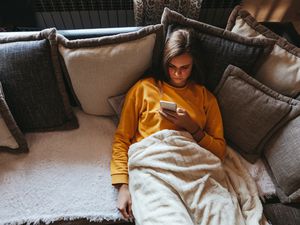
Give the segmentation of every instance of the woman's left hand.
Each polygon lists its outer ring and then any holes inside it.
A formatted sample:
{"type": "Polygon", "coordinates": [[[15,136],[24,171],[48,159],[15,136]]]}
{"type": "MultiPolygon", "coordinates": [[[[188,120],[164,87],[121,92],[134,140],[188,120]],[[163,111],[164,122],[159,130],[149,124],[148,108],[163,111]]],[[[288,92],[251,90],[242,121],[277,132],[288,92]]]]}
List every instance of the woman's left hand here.
{"type": "Polygon", "coordinates": [[[162,109],[159,110],[160,114],[173,123],[177,126],[183,128],[189,132],[192,133],[198,130],[199,126],[190,116],[186,110],[182,108],[177,108],[177,111],[175,112],[170,110],[162,109]]]}

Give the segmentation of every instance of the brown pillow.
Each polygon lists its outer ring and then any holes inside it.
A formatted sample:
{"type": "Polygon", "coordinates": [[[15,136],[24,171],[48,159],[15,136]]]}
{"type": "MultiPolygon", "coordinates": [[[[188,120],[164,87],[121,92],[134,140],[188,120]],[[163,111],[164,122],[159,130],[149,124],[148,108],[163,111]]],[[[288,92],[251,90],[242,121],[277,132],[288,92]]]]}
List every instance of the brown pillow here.
{"type": "Polygon", "coordinates": [[[121,95],[115,96],[108,98],[108,101],[111,106],[113,109],[115,113],[118,118],[119,119],[120,119],[122,110],[124,103],[126,95],[127,94],[123,94],[121,95]]]}
{"type": "Polygon", "coordinates": [[[199,59],[204,62],[199,67],[205,69],[205,85],[209,90],[213,91],[220,80],[224,71],[229,64],[232,64],[241,68],[250,74],[254,74],[263,61],[266,55],[268,55],[274,46],[274,40],[269,39],[249,38],[241,36],[217,27],[187,18],[180,14],[167,8],[165,8],[161,21],[164,26],[165,33],[170,32],[178,27],[189,28],[193,29],[196,37],[196,41],[194,48],[196,48],[199,59]]]}
{"type": "Polygon", "coordinates": [[[270,171],[273,176],[276,186],[277,194],[281,202],[285,203],[300,202],[300,137],[300,116],[299,116],[288,122],[285,126],[278,131],[265,146],[264,153],[265,159],[269,167],[270,171]]]}
{"type": "Polygon", "coordinates": [[[300,114],[300,102],[294,99],[282,95],[272,90],[248,75],[243,70],[231,65],[227,67],[227,68],[218,86],[214,92],[218,100],[223,119],[225,136],[228,142],[236,149],[250,162],[255,162],[261,155],[263,148],[266,143],[275,132],[289,121],[300,114]]]}
{"type": "Polygon", "coordinates": [[[285,39],[276,34],[266,27],[258,23],[250,13],[244,10],[238,5],[232,12],[228,20],[226,29],[243,36],[250,37],[271,38],[277,40],[274,48],[266,60],[261,66],[257,72],[255,78],[266,85],[270,87],[274,90],[286,96],[295,97],[300,94],[300,49],[290,43],[285,39]]]}
{"type": "Polygon", "coordinates": [[[28,148],[26,140],[24,136],[20,130],[19,129],[6,103],[1,83],[0,81],[0,150],[2,151],[6,151],[14,153],[27,152],[28,152],[28,148]]]}
{"type": "Polygon", "coordinates": [[[59,63],[57,46],[55,45],[56,31],[54,28],[44,30],[40,32],[14,34],[12,35],[8,33],[0,34],[0,78],[6,98],[7,103],[13,116],[21,130],[25,132],[41,131],[62,130],[73,129],[78,127],[78,123],[70,105],[67,96],[59,63]]]}

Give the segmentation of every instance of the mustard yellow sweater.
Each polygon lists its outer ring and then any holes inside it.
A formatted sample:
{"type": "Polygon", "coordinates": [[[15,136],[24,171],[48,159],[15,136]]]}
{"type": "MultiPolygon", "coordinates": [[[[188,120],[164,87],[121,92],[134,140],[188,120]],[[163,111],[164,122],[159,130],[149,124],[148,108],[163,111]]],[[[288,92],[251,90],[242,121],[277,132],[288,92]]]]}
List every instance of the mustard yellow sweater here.
{"type": "Polygon", "coordinates": [[[205,135],[198,143],[201,146],[210,151],[223,160],[225,153],[225,141],[223,135],[223,126],[220,111],[215,97],[203,86],[190,82],[185,87],[179,88],[174,87],[164,82],[161,83],[160,89],[153,78],[147,78],[137,82],[128,92],[123,107],[119,124],[114,137],[111,165],[112,184],[128,183],[128,149],[130,145],[141,140],[146,137],[158,131],[165,129],[183,130],[163,117],[158,111],[160,108],[160,100],[177,102],[178,107],[185,108],[193,120],[197,122],[200,127],[204,129],[205,135]]]}

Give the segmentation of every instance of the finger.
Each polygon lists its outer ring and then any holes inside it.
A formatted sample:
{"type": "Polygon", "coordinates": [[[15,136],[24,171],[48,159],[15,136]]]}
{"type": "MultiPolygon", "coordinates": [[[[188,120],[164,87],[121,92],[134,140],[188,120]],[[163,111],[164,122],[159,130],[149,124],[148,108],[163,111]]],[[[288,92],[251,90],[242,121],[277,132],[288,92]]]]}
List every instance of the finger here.
{"type": "Polygon", "coordinates": [[[178,113],[185,113],[187,111],[185,109],[181,108],[178,107],[176,111],[178,113]]]}
{"type": "Polygon", "coordinates": [[[122,206],[123,207],[118,207],[118,209],[121,213],[124,218],[127,219],[129,218],[129,214],[127,213],[126,208],[122,206]]]}
{"type": "Polygon", "coordinates": [[[133,218],[132,208],[132,204],[131,201],[128,205],[128,213],[130,218],[133,218]]]}
{"type": "Polygon", "coordinates": [[[177,112],[171,111],[172,110],[163,109],[162,111],[170,116],[175,117],[176,119],[177,115],[177,112]]]}
{"type": "Polygon", "coordinates": [[[172,117],[164,112],[163,111],[159,111],[160,114],[165,118],[170,121],[174,123],[174,117],[172,117]]]}

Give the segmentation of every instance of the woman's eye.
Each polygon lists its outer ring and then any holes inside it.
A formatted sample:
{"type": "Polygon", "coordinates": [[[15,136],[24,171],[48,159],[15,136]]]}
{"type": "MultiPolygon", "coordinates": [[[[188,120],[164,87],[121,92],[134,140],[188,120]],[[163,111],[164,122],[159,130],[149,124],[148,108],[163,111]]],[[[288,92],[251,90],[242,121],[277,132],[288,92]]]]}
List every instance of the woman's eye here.
{"type": "Polygon", "coordinates": [[[190,66],[185,66],[181,68],[183,70],[187,70],[189,67],[190,66]]]}
{"type": "Polygon", "coordinates": [[[173,66],[169,65],[169,69],[173,70],[177,69],[173,66]]]}

